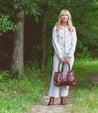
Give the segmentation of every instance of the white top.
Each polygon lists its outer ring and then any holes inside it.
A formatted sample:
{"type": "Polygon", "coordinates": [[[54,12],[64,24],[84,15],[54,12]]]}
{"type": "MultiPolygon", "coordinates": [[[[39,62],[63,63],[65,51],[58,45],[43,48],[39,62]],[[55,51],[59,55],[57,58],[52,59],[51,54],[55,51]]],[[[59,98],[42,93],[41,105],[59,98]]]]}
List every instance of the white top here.
{"type": "Polygon", "coordinates": [[[71,27],[73,28],[73,32],[72,33],[68,30],[68,26],[64,27],[62,25],[59,31],[56,31],[56,26],[54,26],[52,34],[52,39],[53,47],[55,52],[58,57],[59,58],[63,58],[64,56],[64,54],[68,56],[66,57],[70,57],[74,56],[75,48],[76,48],[77,38],[75,27],[71,27]]]}

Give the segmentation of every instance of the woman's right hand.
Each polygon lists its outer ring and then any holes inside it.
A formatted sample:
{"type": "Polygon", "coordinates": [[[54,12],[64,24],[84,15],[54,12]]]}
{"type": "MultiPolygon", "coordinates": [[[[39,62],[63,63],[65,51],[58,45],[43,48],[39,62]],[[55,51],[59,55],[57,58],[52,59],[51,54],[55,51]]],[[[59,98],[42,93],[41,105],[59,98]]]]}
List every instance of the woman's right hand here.
{"type": "Polygon", "coordinates": [[[66,61],[65,60],[64,58],[63,58],[59,58],[59,59],[61,63],[66,61]]]}

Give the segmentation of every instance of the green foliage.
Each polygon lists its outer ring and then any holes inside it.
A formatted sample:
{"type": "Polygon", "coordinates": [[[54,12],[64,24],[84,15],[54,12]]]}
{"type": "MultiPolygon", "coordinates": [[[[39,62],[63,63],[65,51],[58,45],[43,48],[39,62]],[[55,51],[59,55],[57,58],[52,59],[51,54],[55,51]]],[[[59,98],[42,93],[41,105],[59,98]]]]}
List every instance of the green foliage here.
{"type": "MultiPolygon", "coordinates": [[[[96,87],[97,86],[93,87],[89,92],[89,89],[86,89],[82,90],[84,89],[79,89],[76,93],[77,97],[75,102],[73,106],[73,110],[72,108],[73,113],[75,112],[78,113],[78,112],[82,113],[86,112],[85,113],[91,112],[89,113],[94,113],[92,112],[97,113],[98,112],[97,108],[97,104],[98,104],[96,99],[98,98],[97,93],[98,89],[97,91],[96,87]],[[83,107],[80,107],[81,106],[83,107]]],[[[86,87],[89,88],[89,85],[86,87]]]]}
{"type": "Polygon", "coordinates": [[[59,12],[63,9],[68,9],[70,12],[72,16],[73,25],[75,26],[77,32],[78,44],[77,42],[76,55],[74,55],[78,58],[80,58],[98,57],[98,39],[98,34],[97,17],[98,13],[97,6],[98,8],[97,1],[91,0],[92,1],[86,0],[73,0],[75,1],[67,0],[68,1],[62,0],[63,1],[57,0],[59,1],[54,0],[50,2],[49,7],[47,22],[47,29],[46,50],[47,48],[46,55],[46,62],[48,58],[49,60],[50,54],[53,56],[52,42],[51,37],[52,39],[52,29],[56,22],[57,21],[59,12]]]}
{"type": "Polygon", "coordinates": [[[4,33],[8,31],[9,30],[13,30],[14,32],[16,28],[17,30],[17,26],[15,25],[14,24],[12,21],[8,20],[10,16],[12,16],[19,11],[21,11],[22,15],[24,12],[26,16],[28,14],[31,15],[32,15],[36,18],[34,18],[37,24],[39,21],[38,15],[41,15],[43,11],[43,9],[41,9],[41,6],[40,8],[38,3],[40,2],[40,5],[44,5],[42,4],[46,3],[46,0],[41,1],[37,0],[39,1],[32,0],[34,1],[30,0],[15,0],[9,1],[3,0],[5,1],[1,2],[0,6],[1,10],[0,12],[6,15],[1,15],[0,20],[0,35],[2,35],[2,31],[4,33]]]}
{"type": "Polygon", "coordinates": [[[74,63],[74,67],[73,67],[76,72],[76,74],[77,84],[73,87],[72,88],[72,92],[71,90],[70,95],[72,98],[73,102],[71,102],[72,108],[72,113],[85,113],[83,112],[88,113],[88,112],[92,113],[94,112],[97,113],[98,111],[97,107],[98,101],[97,103],[98,93],[97,95],[98,91],[98,87],[97,89],[98,83],[91,79],[93,76],[94,75],[98,75],[98,69],[97,71],[98,63],[97,58],[95,61],[94,59],[92,60],[85,59],[87,60],[80,59],[82,60],[76,60],[75,65],[74,63]]]}
{"type": "Polygon", "coordinates": [[[22,13],[22,11],[26,14],[31,14],[35,16],[38,15],[40,15],[39,8],[37,3],[31,0],[17,0],[19,1],[16,0],[14,4],[14,9],[17,9],[15,10],[20,9],[22,13]]]}
{"type": "Polygon", "coordinates": [[[32,69],[28,67],[25,67],[25,73],[26,75],[24,79],[23,80],[21,79],[12,79],[14,78],[9,79],[9,76],[12,76],[7,74],[9,73],[5,72],[2,72],[0,75],[6,79],[6,81],[4,81],[0,82],[0,112],[5,113],[5,112],[12,113],[12,112],[15,113],[22,113],[30,109],[30,106],[31,108],[33,104],[40,104],[42,99],[40,98],[44,95],[46,87],[47,86],[49,85],[47,81],[45,81],[45,76],[44,78],[42,73],[41,75],[38,69],[37,71],[36,69],[32,71],[32,69]]]}
{"type": "Polygon", "coordinates": [[[76,54],[76,57],[80,59],[82,59],[83,57],[83,59],[87,58],[91,58],[91,53],[92,52],[88,51],[88,47],[84,47],[82,44],[78,47],[80,47],[81,51],[76,54]]]}
{"type": "MultiPolygon", "coordinates": [[[[59,12],[63,9],[68,9],[70,12],[72,16],[72,18],[73,24],[76,28],[78,39],[78,40],[75,57],[76,56],[77,58],[86,57],[84,58],[94,57],[98,57],[98,42],[98,35],[97,30],[98,32],[97,19],[98,12],[97,8],[98,2],[95,0],[73,0],[75,1],[69,0],[51,0],[27,0],[11,0],[13,1],[8,0],[4,0],[4,1],[0,3],[0,8],[1,8],[0,12],[1,12],[4,14],[9,15],[9,17],[6,17],[7,19],[6,21],[5,17],[2,17],[0,19],[0,33],[6,32],[11,29],[12,30],[14,31],[15,30],[17,26],[13,23],[9,22],[11,17],[16,13],[19,11],[20,11],[26,15],[30,16],[33,15],[31,20],[27,19],[29,25],[30,29],[31,27],[30,32],[34,31],[34,33],[32,33],[32,37],[34,44],[30,44],[32,45],[31,51],[30,49],[31,53],[30,56],[31,60],[35,60],[39,62],[40,50],[40,44],[41,38],[40,38],[42,34],[41,35],[42,16],[45,12],[48,7],[48,13],[46,23],[47,21],[46,40],[46,57],[45,64],[48,65],[50,61],[51,63],[52,61],[53,52],[52,39],[52,29],[56,22],[58,17],[59,12]],[[4,19],[3,22],[5,24],[1,25],[2,21],[2,20],[3,19],[4,19]],[[37,36],[35,36],[36,31],[37,32],[39,32],[37,36]],[[49,3],[46,5],[47,1],[49,3]],[[36,21],[36,24],[33,23],[36,21]],[[2,32],[1,30],[2,28],[2,32]]],[[[28,32],[28,36],[24,37],[27,41],[26,37],[29,37],[29,30],[28,32]]],[[[30,38],[28,38],[29,41],[30,38]]]]}
{"type": "Polygon", "coordinates": [[[16,26],[18,25],[16,25],[11,21],[9,20],[9,16],[7,15],[1,15],[0,18],[0,34],[1,36],[3,32],[4,33],[10,30],[14,31],[19,28],[16,26]]]}
{"type": "Polygon", "coordinates": [[[25,64],[25,68],[29,68],[30,69],[34,72],[34,70],[38,70],[39,66],[38,61],[36,60],[32,61],[27,61],[26,66],[25,64]]]}
{"type": "MultiPolygon", "coordinates": [[[[34,70],[33,66],[31,69],[31,64],[29,67],[29,65],[25,67],[25,71],[26,75],[25,79],[18,79],[8,78],[12,75],[8,74],[8,71],[3,72],[2,71],[0,75],[5,77],[6,81],[4,81],[0,82],[0,112],[3,113],[7,112],[8,113],[16,113],[31,112],[30,110],[33,104],[43,104],[42,96],[48,93],[49,88],[50,84],[50,80],[52,72],[52,64],[50,64],[42,70],[38,70],[35,68],[34,70]]],[[[98,74],[97,68],[98,66],[98,59],[89,60],[89,59],[84,60],[82,59],[80,60],[76,59],[73,68],[76,74],[77,83],[76,84],[74,87],[70,87],[70,90],[69,95],[67,98],[67,100],[69,100],[70,105],[72,109],[72,113],[83,113],[88,111],[92,113],[95,111],[95,113],[97,113],[97,103],[96,99],[98,98],[97,91],[98,93],[97,83],[94,82],[91,78],[92,75],[98,74]],[[82,109],[81,107],[79,106],[82,106],[82,109]],[[93,102],[94,104],[91,103],[93,102]],[[81,110],[79,109],[81,108],[81,110]]]]}
{"type": "Polygon", "coordinates": [[[9,71],[6,70],[1,73],[0,74],[0,81],[2,82],[7,81],[13,78],[12,77],[12,76],[9,71]]]}

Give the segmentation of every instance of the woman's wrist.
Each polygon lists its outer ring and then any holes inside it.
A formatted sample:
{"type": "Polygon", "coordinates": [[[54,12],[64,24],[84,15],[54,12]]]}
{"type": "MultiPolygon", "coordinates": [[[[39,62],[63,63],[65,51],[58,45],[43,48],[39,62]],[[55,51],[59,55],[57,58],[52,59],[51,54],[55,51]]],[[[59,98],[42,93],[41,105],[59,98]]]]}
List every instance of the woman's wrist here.
{"type": "Polygon", "coordinates": [[[66,63],[69,63],[71,59],[71,57],[67,57],[65,60],[66,63]]]}
{"type": "Polygon", "coordinates": [[[60,62],[65,62],[65,59],[63,58],[59,58],[60,62]]]}

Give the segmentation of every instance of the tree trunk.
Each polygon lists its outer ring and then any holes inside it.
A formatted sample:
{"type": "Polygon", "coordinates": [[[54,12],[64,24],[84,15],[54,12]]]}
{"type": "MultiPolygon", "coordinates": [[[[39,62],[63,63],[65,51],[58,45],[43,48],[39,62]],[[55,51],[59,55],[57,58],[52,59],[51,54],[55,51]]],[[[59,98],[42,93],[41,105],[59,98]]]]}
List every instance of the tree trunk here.
{"type": "Polygon", "coordinates": [[[46,2],[42,7],[44,10],[45,11],[42,18],[43,18],[42,23],[42,31],[41,44],[41,52],[40,65],[41,70],[44,66],[45,60],[45,48],[46,34],[46,22],[48,10],[48,2],[49,0],[46,1],[46,2]]]}
{"type": "Polygon", "coordinates": [[[45,47],[46,33],[46,18],[47,14],[45,13],[43,16],[42,27],[42,31],[41,44],[41,52],[40,65],[41,70],[44,66],[45,60],[45,47]]]}
{"type": "Polygon", "coordinates": [[[24,64],[24,56],[23,52],[24,48],[24,14],[23,14],[20,12],[18,12],[15,16],[16,19],[15,22],[17,25],[18,23],[19,29],[15,31],[14,44],[13,52],[12,56],[12,60],[11,67],[12,73],[16,73],[17,72],[21,73],[22,77],[24,74],[24,70],[23,72],[24,64]]]}

